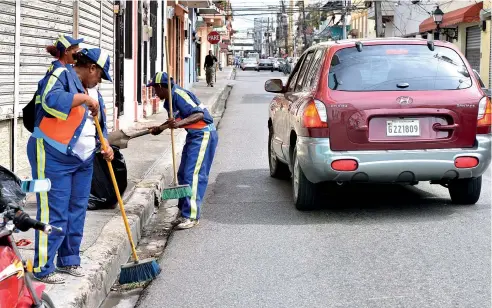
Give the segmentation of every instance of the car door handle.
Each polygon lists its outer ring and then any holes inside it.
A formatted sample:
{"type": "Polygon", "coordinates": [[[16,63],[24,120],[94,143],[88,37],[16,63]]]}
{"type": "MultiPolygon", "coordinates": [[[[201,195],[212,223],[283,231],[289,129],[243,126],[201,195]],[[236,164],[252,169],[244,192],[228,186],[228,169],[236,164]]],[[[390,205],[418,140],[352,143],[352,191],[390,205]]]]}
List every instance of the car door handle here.
{"type": "Polygon", "coordinates": [[[437,123],[433,125],[433,129],[436,131],[443,131],[454,130],[458,128],[459,126],[458,124],[444,125],[437,123]]]}

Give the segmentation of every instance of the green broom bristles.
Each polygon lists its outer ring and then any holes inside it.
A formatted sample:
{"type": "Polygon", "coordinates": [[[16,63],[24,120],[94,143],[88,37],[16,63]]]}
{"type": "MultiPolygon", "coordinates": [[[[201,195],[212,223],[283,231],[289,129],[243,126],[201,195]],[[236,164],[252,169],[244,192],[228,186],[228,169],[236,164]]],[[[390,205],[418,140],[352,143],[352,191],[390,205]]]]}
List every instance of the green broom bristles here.
{"type": "Polygon", "coordinates": [[[124,285],[122,284],[132,283],[143,282],[151,280],[155,278],[159,274],[161,270],[155,259],[147,259],[143,260],[139,260],[138,262],[133,262],[125,264],[121,266],[121,270],[119,278],[119,284],[124,285]]]}
{"type": "Polygon", "coordinates": [[[178,185],[176,186],[172,186],[164,189],[162,193],[162,200],[178,199],[186,197],[190,197],[192,195],[192,191],[190,186],[188,185],[178,185]]]}

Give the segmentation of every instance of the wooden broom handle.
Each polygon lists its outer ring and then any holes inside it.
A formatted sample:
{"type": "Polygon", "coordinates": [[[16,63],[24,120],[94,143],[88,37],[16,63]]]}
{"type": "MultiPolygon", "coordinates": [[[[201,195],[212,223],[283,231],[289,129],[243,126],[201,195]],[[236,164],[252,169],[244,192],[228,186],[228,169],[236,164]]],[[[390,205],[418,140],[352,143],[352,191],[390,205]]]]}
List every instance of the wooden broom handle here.
{"type": "MultiPolygon", "coordinates": [[[[168,42],[168,36],[165,37],[166,60],[167,73],[169,96],[168,94],[169,106],[169,118],[172,119],[174,118],[172,98],[172,87],[170,75],[169,55],[168,42]]],[[[175,129],[171,128],[171,137],[172,155],[174,186],[175,186],[179,185],[177,177],[176,156],[175,144],[174,137],[174,130],[175,129]]]]}
{"type": "MultiPolygon", "coordinates": [[[[123,201],[121,197],[112,165],[111,161],[106,161],[107,163],[113,185],[118,201],[118,202],[123,219],[128,238],[131,245],[132,253],[134,261],[138,263],[138,258],[134,242],[131,233],[130,228],[124,207],[123,201]]],[[[94,120],[99,138],[102,145],[103,150],[106,151],[108,146],[102,132],[97,115],[94,116],[94,120]]]]}

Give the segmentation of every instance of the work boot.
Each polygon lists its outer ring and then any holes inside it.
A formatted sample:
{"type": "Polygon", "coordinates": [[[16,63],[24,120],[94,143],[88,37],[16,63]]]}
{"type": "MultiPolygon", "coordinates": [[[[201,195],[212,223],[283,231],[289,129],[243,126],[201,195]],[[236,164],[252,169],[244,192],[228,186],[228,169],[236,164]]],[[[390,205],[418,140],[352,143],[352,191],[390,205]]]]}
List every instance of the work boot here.
{"type": "Polygon", "coordinates": [[[54,272],[42,277],[38,277],[34,276],[35,279],[46,284],[64,284],[65,282],[65,278],[61,275],[58,273],[54,272]]]}
{"type": "Polygon", "coordinates": [[[180,224],[175,227],[178,231],[179,230],[189,229],[199,224],[199,220],[187,218],[185,218],[180,224]]]}
{"type": "Polygon", "coordinates": [[[59,267],[56,269],[60,272],[64,273],[77,277],[81,277],[85,276],[80,266],[66,266],[64,267],[59,267]]]}

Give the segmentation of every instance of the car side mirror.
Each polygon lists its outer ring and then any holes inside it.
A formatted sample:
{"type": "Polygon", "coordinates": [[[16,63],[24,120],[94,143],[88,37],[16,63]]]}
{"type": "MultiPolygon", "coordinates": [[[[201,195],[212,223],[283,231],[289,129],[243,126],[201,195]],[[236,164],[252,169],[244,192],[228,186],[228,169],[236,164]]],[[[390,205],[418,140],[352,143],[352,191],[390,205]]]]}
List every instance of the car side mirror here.
{"type": "Polygon", "coordinates": [[[264,87],[265,91],[273,93],[282,93],[284,92],[284,88],[283,83],[281,79],[271,79],[266,81],[264,87]]]}

